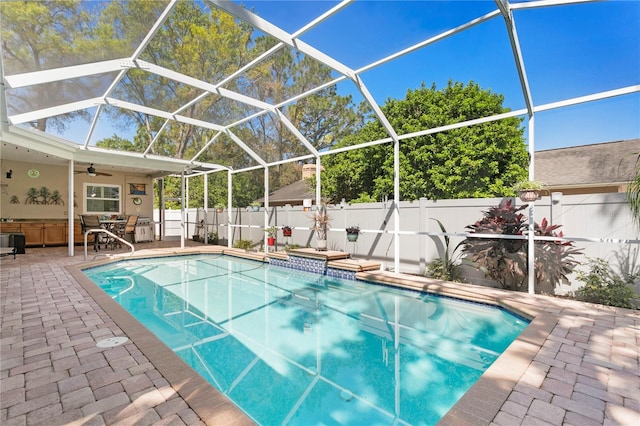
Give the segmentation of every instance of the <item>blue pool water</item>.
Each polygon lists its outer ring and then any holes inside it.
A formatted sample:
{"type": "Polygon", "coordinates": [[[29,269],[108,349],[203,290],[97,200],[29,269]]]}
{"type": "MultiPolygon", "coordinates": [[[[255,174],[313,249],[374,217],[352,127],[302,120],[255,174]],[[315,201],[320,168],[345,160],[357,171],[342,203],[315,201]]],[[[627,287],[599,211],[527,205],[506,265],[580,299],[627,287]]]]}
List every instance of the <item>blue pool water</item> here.
{"type": "Polygon", "coordinates": [[[444,415],[527,325],[526,321],[503,310],[477,304],[371,284],[334,278],[221,255],[198,255],[150,259],[129,260],[84,271],[88,276],[213,385],[257,422],[264,425],[288,424],[293,425],[326,424],[385,425],[396,424],[433,425],[444,415]]]}

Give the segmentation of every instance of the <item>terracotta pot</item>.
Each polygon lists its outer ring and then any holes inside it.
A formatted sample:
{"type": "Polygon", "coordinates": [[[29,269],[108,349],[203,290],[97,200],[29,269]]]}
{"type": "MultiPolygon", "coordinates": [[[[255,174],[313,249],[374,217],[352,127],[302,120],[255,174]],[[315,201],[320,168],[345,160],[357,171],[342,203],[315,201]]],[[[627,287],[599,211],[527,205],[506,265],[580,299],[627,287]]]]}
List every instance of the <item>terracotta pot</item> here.
{"type": "Polygon", "coordinates": [[[533,202],[537,200],[539,195],[539,191],[537,190],[521,190],[518,192],[520,200],[524,202],[533,202]]]}

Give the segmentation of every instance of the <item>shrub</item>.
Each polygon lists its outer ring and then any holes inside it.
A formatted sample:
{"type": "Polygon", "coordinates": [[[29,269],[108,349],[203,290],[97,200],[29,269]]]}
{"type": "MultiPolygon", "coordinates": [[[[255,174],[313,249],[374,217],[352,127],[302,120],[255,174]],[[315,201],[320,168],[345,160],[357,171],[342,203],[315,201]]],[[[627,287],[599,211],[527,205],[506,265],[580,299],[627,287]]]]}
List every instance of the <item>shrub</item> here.
{"type": "MultiPolygon", "coordinates": [[[[463,247],[463,253],[469,257],[485,275],[496,281],[502,288],[519,291],[525,291],[527,286],[527,259],[528,241],[522,239],[466,238],[462,243],[463,247]]],[[[557,241],[537,241],[534,249],[535,257],[536,286],[539,290],[543,283],[549,283],[548,292],[553,292],[555,285],[568,275],[579,262],[571,257],[581,253],[573,247],[572,242],[557,241]]],[[[471,233],[488,234],[521,235],[528,229],[528,224],[521,212],[527,205],[515,207],[510,198],[484,212],[484,217],[472,225],[466,227],[471,233]]],[[[536,236],[563,237],[562,232],[556,233],[560,225],[549,225],[546,219],[542,219],[542,225],[534,224],[534,231],[536,236]]]]}
{"type": "Polygon", "coordinates": [[[234,249],[235,248],[247,250],[252,248],[254,243],[250,240],[246,240],[240,239],[241,240],[236,240],[233,245],[234,249]]]}
{"type": "MultiPolygon", "coordinates": [[[[460,281],[461,275],[459,266],[455,261],[457,257],[455,254],[458,248],[462,243],[462,242],[455,247],[450,254],[450,239],[448,235],[444,235],[445,249],[444,256],[441,258],[435,259],[428,264],[427,267],[426,275],[431,278],[449,281],[460,281]]],[[[447,232],[443,224],[438,219],[431,219],[436,221],[443,233],[447,232]]]]}
{"type": "Polygon", "coordinates": [[[634,299],[637,297],[633,289],[634,280],[638,279],[638,275],[626,274],[623,276],[615,273],[604,259],[599,258],[589,259],[589,272],[578,271],[577,275],[577,279],[585,284],[576,291],[576,297],[580,300],[588,302],[611,306],[626,308],[635,308],[634,299]]]}
{"type": "Polygon", "coordinates": [[[207,237],[209,245],[210,244],[217,245],[219,241],[219,238],[217,232],[212,231],[211,233],[210,231],[207,237]]]}

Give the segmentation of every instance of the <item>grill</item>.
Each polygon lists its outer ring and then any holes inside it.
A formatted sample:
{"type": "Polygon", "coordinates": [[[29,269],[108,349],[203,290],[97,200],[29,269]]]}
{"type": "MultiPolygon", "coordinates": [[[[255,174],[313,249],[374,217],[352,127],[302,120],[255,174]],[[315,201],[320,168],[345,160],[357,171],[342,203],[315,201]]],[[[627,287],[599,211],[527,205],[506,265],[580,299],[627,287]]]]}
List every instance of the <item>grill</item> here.
{"type": "Polygon", "coordinates": [[[136,223],[134,239],[134,242],[153,241],[154,237],[153,233],[153,229],[151,225],[151,219],[148,217],[139,217],[136,223]]]}

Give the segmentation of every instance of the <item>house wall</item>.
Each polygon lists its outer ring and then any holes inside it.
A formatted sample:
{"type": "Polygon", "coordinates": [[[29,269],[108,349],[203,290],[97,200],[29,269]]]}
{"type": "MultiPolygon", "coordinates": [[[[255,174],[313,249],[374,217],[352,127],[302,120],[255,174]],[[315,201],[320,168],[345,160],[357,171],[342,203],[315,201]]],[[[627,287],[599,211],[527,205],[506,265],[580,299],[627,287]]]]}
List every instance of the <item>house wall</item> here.
{"type": "MultiPolygon", "coordinates": [[[[2,188],[0,199],[0,214],[1,218],[24,219],[67,219],[69,210],[68,203],[68,169],[66,165],[36,164],[3,160],[0,181],[2,188]],[[62,201],[58,204],[26,204],[27,195],[31,187],[39,191],[41,187],[46,187],[52,192],[56,189],[60,194],[62,201]],[[27,173],[31,169],[36,169],[40,172],[37,178],[29,177],[27,173]],[[6,178],[6,173],[9,169],[13,171],[11,180],[6,178]],[[19,203],[11,203],[12,196],[16,196],[19,203]]],[[[91,177],[83,173],[75,174],[74,180],[75,206],[74,211],[75,215],[84,214],[83,191],[85,183],[122,185],[122,215],[152,216],[153,212],[153,183],[151,178],[143,174],[111,172],[113,176],[99,176],[91,177]],[[146,195],[129,195],[129,183],[146,184],[146,195]],[[134,197],[142,198],[142,203],[138,206],[133,204],[134,197]]],[[[96,164],[97,170],[101,168],[96,164]]]]}

